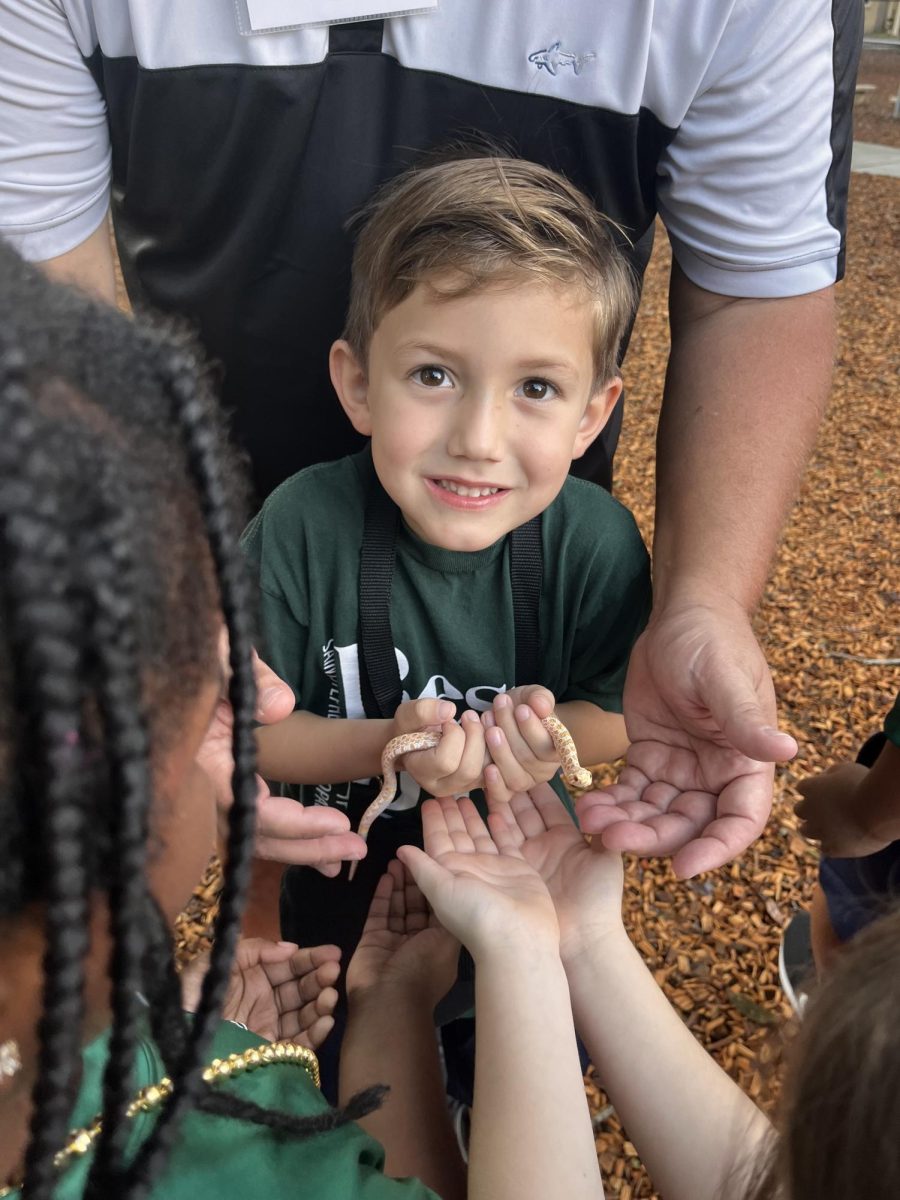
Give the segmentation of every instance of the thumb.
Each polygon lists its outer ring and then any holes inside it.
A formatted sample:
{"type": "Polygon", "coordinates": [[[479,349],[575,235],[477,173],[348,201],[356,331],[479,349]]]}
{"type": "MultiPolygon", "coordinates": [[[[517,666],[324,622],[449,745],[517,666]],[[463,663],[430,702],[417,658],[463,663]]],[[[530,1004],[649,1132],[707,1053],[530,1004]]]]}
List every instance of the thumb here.
{"type": "MultiPolygon", "coordinates": [[[[733,747],[746,756],[759,762],[779,762],[791,760],[798,753],[798,745],[793,737],[777,728],[774,699],[773,695],[763,698],[748,676],[733,668],[730,672],[718,674],[710,686],[707,702],[710,712],[733,747]]],[[[771,681],[768,677],[764,685],[766,692],[771,692],[771,681]]]]}
{"type": "Polygon", "coordinates": [[[428,698],[421,698],[400,705],[395,715],[395,721],[403,733],[414,732],[430,726],[441,726],[455,717],[456,711],[455,705],[446,699],[428,698]]]}
{"type": "Polygon", "coordinates": [[[410,845],[398,847],[397,856],[429,903],[434,907],[434,899],[448,872],[420,848],[410,845]]]}

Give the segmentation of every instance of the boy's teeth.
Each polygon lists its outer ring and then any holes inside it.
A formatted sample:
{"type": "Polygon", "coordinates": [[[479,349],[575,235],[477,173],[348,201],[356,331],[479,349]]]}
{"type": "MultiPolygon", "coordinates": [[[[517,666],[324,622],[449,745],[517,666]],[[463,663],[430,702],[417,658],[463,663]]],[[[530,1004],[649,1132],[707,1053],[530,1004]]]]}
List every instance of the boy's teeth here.
{"type": "Polygon", "coordinates": [[[481,497],[496,494],[500,489],[496,487],[479,488],[464,486],[453,481],[441,479],[437,481],[440,487],[451,492],[464,497],[481,497]]]}

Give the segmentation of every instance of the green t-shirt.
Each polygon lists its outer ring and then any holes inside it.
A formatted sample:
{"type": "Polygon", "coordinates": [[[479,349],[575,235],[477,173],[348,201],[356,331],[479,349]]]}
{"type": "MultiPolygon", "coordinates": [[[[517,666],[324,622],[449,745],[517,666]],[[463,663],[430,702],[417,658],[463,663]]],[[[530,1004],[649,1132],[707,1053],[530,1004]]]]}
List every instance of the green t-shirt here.
{"type": "MultiPolygon", "coordinates": [[[[359,560],[370,466],[367,451],[334,463],[316,465],[293,476],[274,491],[244,534],[244,547],[259,576],[266,661],[294,690],[299,708],[330,718],[364,718],[357,657],[359,560]]],[[[540,603],[541,658],[539,679],[524,682],[544,684],[559,701],[582,699],[619,713],[629,651],[646,622],[650,605],[649,559],[632,515],[599,486],[570,477],[542,518],[543,582],[540,603]]],[[[515,629],[509,567],[509,537],[475,553],[448,551],[423,542],[401,523],[392,589],[391,622],[404,698],[434,697],[454,700],[458,711],[490,709],[495,695],[515,684],[515,629]]],[[[347,786],[343,784],[293,787],[289,792],[308,803],[346,806],[347,786]]],[[[391,813],[413,807],[420,799],[419,788],[404,774],[391,813]]]]}
{"type": "MultiPolygon", "coordinates": [[[[437,1200],[433,1192],[416,1180],[392,1180],[383,1175],[384,1155],[382,1147],[353,1122],[333,1132],[299,1140],[241,1120],[193,1112],[185,1118],[168,1163],[150,1193],[159,1200],[221,1200],[234,1197],[271,1200],[410,1200],[437,1200]]],[[[217,1090],[230,1091],[262,1106],[300,1116],[313,1116],[327,1109],[327,1102],[303,1069],[295,1065],[275,1063],[216,1085],[217,1090]]],[[[90,1124],[102,1109],[102,1078],[107,1052],[106,1035],[91,1043],[83,1053],[84,1072],[70,1127],[77,1130],[90,1124]]],[[[61,1171],[53,1200],[81,1200],[93,1157],[90,1153],[70,1160],[61,1171]]],[[[209,1061],[262,1044],[263,1039],[226,1021],[218,1029],[209,1061]]],[[[154,1044],[141,1042],[135,1068],[135,1091],[159,1081],[167,1072],[154,1044]]],[[[133,1157],[154,1126],[156,1115],[140,1113],[133,1119],[127,1155],[133,1157]]]]}
{"type": "Polygon", "coordinates": [[[884,723],[884,733],[889,740],[900,748],[900,694],[896,700],[884,723]]]}

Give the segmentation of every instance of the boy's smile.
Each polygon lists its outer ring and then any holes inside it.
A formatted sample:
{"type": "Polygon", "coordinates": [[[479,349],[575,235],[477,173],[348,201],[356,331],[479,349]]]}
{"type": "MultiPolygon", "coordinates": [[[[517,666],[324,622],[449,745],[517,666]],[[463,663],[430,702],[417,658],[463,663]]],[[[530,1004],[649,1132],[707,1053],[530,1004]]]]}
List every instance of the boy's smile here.
{"type": "Polygon", "coordinates": [[[343,341],[332,348],[332,378],[355,429],[371,436],[374,465],[384,488],[400,508],[409,527],[426,542],[449,550],[472,551],[486,548],[546,508],[562,488],[572,459],[580,456],[602,428],[622,386],[617,379],[594,390],[593,310],[583,290],[519,275],[513,283],[496,284],[450,299],[440,291],[457,281],[444,279],[421,283],[379,322],[371,339],[366,373],[343,341]]]}

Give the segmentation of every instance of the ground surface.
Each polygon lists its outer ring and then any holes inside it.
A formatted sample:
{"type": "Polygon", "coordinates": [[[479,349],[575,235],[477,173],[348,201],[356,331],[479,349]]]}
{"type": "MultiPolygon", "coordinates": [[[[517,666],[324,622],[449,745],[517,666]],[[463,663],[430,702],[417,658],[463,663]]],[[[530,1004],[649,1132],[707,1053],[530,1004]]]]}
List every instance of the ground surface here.
{"type": "MultiPolygon", "coordinates": [[[[784,1023],[789,1013],[778,984],[776,961],[781,928],[794,909],[806,905],[815,875],[817,852],[795,833],[793,782],[804,775],[850,755],[880,721],[900,687],[900,669],[834,656],[846,654],[867,658],[899,657],[900,545],[896,410],[900,375],[900,316],[897,287],[900,258],[900,180],[854,175],[850,203],[849,274],[840,288],[841,343],[831,406],[798,503],[785,535],[758,620],[758,631],[775,675],[783,723],[800,741],[799,759],[777,775],[773,815],[765,835],[741,860],[720,871],[683,884],[673,879],[665,863],[631,859],[627,874],[626,910],[629,928],[643,956],[700,1041],[750,1094],[769,1106],[776,1095],[784,1023]]],[[[667,349],[665,289],[670,256],[663,233],[651,263],[626,372],[629,399],[617,468],[617,495],[635,510],[648,542],[652,534],[653,443],[667,349]]],[[[608,1195],[624,1200],[657,1196],[592,1074],[587,1084],[608,1195]]],[[[193,925],[183,930],[193,940],[209,926],[208,885],[193,907],[193,925]]],[[[867,128],[859,136],[882,140],[867,128]]],[[[900,55],[883,56],[900,67],[900,55]]]]}
{"type": "Polygon", "coordinates": [[[854,135],[858,140],[900,147],[900,118],[893,118],[894,98],[900,89],[900,45],[895,49],[881,50],[863,49],[858,79],[859,84],[874,86],[875,90],[857,100],[854,113],[854,135]]]}

